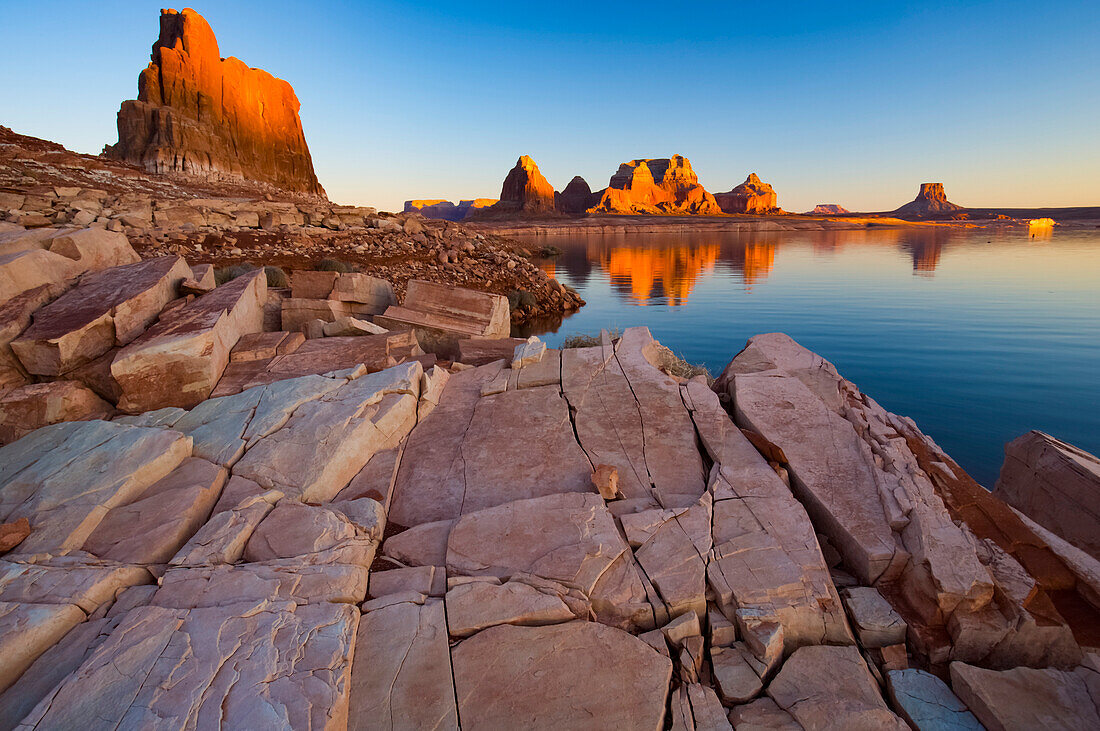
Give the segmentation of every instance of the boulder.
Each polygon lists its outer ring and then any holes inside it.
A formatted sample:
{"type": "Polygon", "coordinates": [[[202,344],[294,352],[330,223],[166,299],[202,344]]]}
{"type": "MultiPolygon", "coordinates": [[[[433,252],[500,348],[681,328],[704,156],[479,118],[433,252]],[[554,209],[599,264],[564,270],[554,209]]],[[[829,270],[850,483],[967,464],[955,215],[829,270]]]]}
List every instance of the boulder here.
{"type": "Polygon", "coordinates": [[[0,397],[0,445],[8,444],[43,426],[62,422],[109,418],[114,411],[113,407],[92,391],[76,381],[63,380],[25,385],[9,390],[0,397]]]}
{"type": "Polygon", "coordinates": [[[190,276],[191,270],[181,256],[168,256],[110,268],[87,276],[77,286],[35,313],[33,324],[20,336],[11,342],[11,347],[29,373],[56,377],[99,357],[115,346],[123,346],[140,336],[156,319],[166,304],[177,297],[180,283],[190,276]]]}
{"type": "Polygon", "coordinates": [[[795,651],[769,685],[766,691],[779,707],[791,714],[808,731],[893,729],[903,731],[910,727],[889,710],[880,694],[878,686],[856,647],[806,646],[795,651]]]}
{"type": "Polygon", "coordinates": [[[0,304],[0,392],[15,386],[23,385],[30,382],[30,377],[10,346],[11,341],[17,338],[31,323],[33,313],[50,300],[53,294],[51,285],[45,284],[21,293],[0,304]]]}
{"type": "Polygon", "coordinates": [[[994,494],[1041,525],[1100,561],[1100,535],[1096,529],[1100,522],[1100,460],[1095,456],[1040,431],[1031,431],[1005,445],[1005,458],[994,494]]]}
{"type": "Polygon", "coordinates": [[[392,330],[412,328],[425,331],[429,334],[457,340],[462,338],[493,339],[506,337],[510,330],[510,316],[507,298],[503,296],[419,280],[410,280],[407,286],[405,299],[401,306],[388,306],[383,315],[375,316],[374,323],[392,330]]]}
{"type": "Polygon", "coordinates": [[[262,331],[263,304],[266,299],[266,279],[262,268],[240,276],[183,306],[169,312],[142,335],[119,351],[111,367],[111,373],[123,391],[118,408],[134,413],[172,406],[190,408],[208,397],[229,362],[231,350],[243,334],[262,331]]]}
{"type": "Polygon", "coordinates": [[[75,229],[44,229],[39,232],[24,232],[0,239],[0,302],[5,302],[22,293],[44,285],[50,285],[52,296],[56,296],[68,288],[79,275],[121,265],[135,263],[141,260],[124,235],[98,228],[75,229]]]}
{"type": "Polygon", "coordinates": [[[755,173],[750,173],[744,182],[725,193],[719,193],[714,196],[722,211],[726,213],[753,214],[767,214],[778,210],[777,196],[772,186],[761,181],[755,173]]]}
{"type": "Polygon", "coordinates": [[[980,731],[984,728],[944,681],[928,672],[916,669],[892,670],[886,674],[888,694],[893,708],[917,731],[936,731],[940,729],[956,729],[960,731],[980,731]]]}
{"type": "Polygon", "coordinates": [[[983,726],[991,731],[1021,731],[1044,728],[1054,728],[1078,731],[1100,728],[1100,675],[1095,668],[1082,666],[1070,671],[1051,669],[1016,668],[1009,670],[995,671],[956,662],[950,665],[951,682],[955,692],[983,726]]]}
{"type": "Polygon", "coordinates": [[[917,196],[913,201],[904,205],[893,211],[893,215],[900,217],[906,217],[925,218],[952,214],[964,208],[948,201],[945,192],[943,183],[922,183],[917,196]]]}
{"type": "Polygon", "coordinates": [[[457,709],[464,728],[477,729],[518,728],[589,728],[597,718],[600,728],[658,729],[662,725],[672,668],[671,662],[640,640],[620,630],[589,622],[569,622],[541,627],[496,626],[483,631],[460,643],[452,652],[457,709]]]}
{"type": "Polygon", "coordinates": [[[871,587],[853,587],[843,590],[843,600],[863,648],[882,648],[905,643],[907,625],[878,591],[871,587]]]}
{"type": "Polygon", "coordinates": [[[563,622],[575,619],[574,614],[559,597],[541,592],[537,589],[519,581],[510,581],[499,585],[488,582],[472,582],[456,586],[446,592],[447,623],[451,637],[458,638],[467,637],[489,627],[504,624],[527,626],[538,626],[563,622]]]}
{"type": "Polygon", "coordinates": [[[222,58],[215,35],[206,21],[193,10],[161,10],[159,39],[153,46],[150,65],[139,75],[137,100],[124,101],[118,114],[119,143],[105,149],[108,156],[160,173],[179,172],[213,177],[225,175],[271,184],[279,188],[323,196],[324,191],[317,180],[298,114],[300,104],[290,84],[259,69],[250,68],[234,57],[222,58]]]}

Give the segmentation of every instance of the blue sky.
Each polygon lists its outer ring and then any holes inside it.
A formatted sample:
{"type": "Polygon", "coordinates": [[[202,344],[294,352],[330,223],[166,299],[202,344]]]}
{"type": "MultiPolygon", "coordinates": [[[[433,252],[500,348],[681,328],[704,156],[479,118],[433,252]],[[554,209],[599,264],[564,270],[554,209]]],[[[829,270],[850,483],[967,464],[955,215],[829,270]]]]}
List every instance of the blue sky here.
{"type": "MultiPolygon", "coordinates": [[[[781,207],[800,212],[818,203],[838,203],[854,210],[889,210],[914,197],[920,181],[943,181],[952,201],[971,206],[1100,205],[1100,9],[1095,2],[982,2],[720,3],[327,2],[297,3],[270,1],[198,4],[218,37],[221,51],[290,81],[303,105],[301,115],[318,176],[333,200],[396,209],[407,198],[497,197],[505,173],[521,154],[530,154],[558,190],[579,173],[596,189],[603,187],[620,162],[637,157],[688,156],[709,191],[727,191],[753,170],[776,187],[781,207]]],[[[136,81],[158,32],[159,2],[0,2],[0,124],[92,153],[117,140],[115,117],[120,101],[136,96],[136,81]]]]}

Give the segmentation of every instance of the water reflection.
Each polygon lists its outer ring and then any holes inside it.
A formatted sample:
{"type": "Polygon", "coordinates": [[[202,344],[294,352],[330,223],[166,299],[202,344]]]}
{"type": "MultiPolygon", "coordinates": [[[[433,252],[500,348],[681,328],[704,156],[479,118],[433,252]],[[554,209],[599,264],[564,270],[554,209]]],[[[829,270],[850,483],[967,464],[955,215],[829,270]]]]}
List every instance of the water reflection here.
{"type": "Polygon", "coordinates": [[[594,271],[608,279],[611,290],[625,303],[636,306],[666,305],[677,307],[687,304],[699,280],[719,268],[739,275],[744,291],[750,292],[772,274],[780,244],[809,245],[816,255],[833,256],[847,248],[861,246],[898,249],[911,257],[913,274],[929,277],[934,275],[944,252],[957,232],[949,229],[909,230],[887,229],[860,229],[811,232],[785,232],[781,231],[709,234],[703,232],[683,234],[612,234],[581,236],[555,241],[564,254],[541,262],[540,267],[548,274],[579,288],[586,286],[594,271]]]}

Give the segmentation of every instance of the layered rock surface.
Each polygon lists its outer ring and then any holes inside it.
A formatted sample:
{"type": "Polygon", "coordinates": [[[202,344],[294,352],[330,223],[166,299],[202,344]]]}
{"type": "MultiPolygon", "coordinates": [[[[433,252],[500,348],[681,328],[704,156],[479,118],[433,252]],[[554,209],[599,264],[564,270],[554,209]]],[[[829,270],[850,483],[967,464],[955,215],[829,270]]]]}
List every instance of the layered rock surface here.
{"type": "MultiPolygon", "coordinates": [[[[528,341],[502,340],[489,363],[424,369],[416,359],[370,373],[365,365],[277,379],[223,396],[106,421],[67,422],[38,429],[0,450],[0,524],[26,518],[31,533],[0,559],[0,717],[5,728],[255,725],[284,728],[807,728],[960,728],[1093,727],[1097,722],[1097,659],[1081,651],[1052,601],[1049,583],[1066,571],[1082,604],[1100,596],[1100,564],[1078,550],[1019,534],[1003,548],[980,518],[1007,506],[966,493],[961,471],[909,422],[882,410],[819,358],[779,335],[754,338],[716,385],[670,376],[672,356],[642,327],[588,348],[547,351],[528,341]],[[935,669],[949,683],[909,666],[935,669]]],[[[243,342],[238,363],[275,361],[286,332],[243,342]]]]}
{"type": "Polygon", "coordinates": [[[182,11],[161,10],[159,38],[152,48],[151,62],[138,79],[138,100],[124,101],[118,115],[119,142],[106,150],[108,155],[158,173],[177,172],[205,176],[226,175],[266,183],[285,190],[325,195],[316,177],[298,113],[301,106],[290,84],[260,69],[250,68],[235,57],[222,58],[215,35],[203,17],[190,8],[182,11]]]}
{"type": "Polygon", "coordinates": [[[997,496],[1043,526],[1100,560],[1100,534],[1095,530],[1100,518],[1100,459],[1086,452],[1042,432],[1032,431],[1006,444],[1005,458],[995,490],[997,496]]]}
{"type": "Polygon", "coordinates": [[[723,212],[728,213],[755,214],[765,214],[778,210],[777,195],[771,185],[763,182],[755,173],[750,173],[743,183],[735,187],[728,192],[715,194],[715,199],[723,212]]]}

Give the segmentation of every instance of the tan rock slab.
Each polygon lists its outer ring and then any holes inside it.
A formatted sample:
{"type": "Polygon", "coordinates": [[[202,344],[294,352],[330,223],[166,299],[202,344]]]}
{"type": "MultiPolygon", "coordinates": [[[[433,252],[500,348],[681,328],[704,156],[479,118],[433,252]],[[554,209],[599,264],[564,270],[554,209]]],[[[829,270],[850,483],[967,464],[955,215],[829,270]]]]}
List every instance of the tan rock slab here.
{"type": "Polygon", "coordinates": [[[873,587],[852,587],[844,591],[843,600],[859,637],[860,644],[865,648],[880,648],[905,643],[907,625],[884,597],[873,587]]]}
{"type": "Polygon", "coordinates": [[[132,501],[178,466],[191,453],[191,440],[176,432],[100,421],[59,423],[39,429],[13,444],[0,448],[0,518],[8,521],[27,516],[33,532],[19,547],[20,552],[60,552],[80,547],[110,509],[132,501]]]}
{"type": "Polygon", "coordinates": [[[459,644],[452,652],[458,711],[464,729],[530,728],[537,727],[567,728],[589,727],[596,718],[602,728],[661,729],[672,668],[671,662],[642,641],[618,629],[594,623],[575,622],[539,627],[498,626],[485,630],[459,644]]]}
{"type": "Polygon", "coordinates": [[[886,674],[888,696],[894,709],[917,731],[932,731],[936,729],[957,729],[961,731],[980,731],[984,728],[944,681],[932,674],[918,669],[892,670],[886,674]]]}
{"type": "Polygon", "coordinates": [[[394,559],[403,564],[411,566],[445,566],[447,562],[449,536],[456,521],[444,520],[418,525],[390,537],[383,543],[383,551],[385,555],[394,559]]]}
{"type": "Polygon", "coordinates": [[[707,686],[697,683],[692,683],[685,686],[690,703],[695,731],[731,731],[732,727],[729,722],[726,713],[713,689],[707,686]]]}
{"type": "Polygon", "coordinates": [[[17,295],[6,301],[0,302],[0,391],[31,382],[27,373],[9,344],[31,325],[33,313],[52,299],[61,289],[60,285],[44,284],[17,295]]]}
{"type": "Polygon", "coordinates": [[[446,592],[446,578],[444,568],[435,566],[413,566],[372,572],[369,581],[369,594],[372,599],[409,592],[413,592],[428,596],[442,597],[446,592]]]}
{"type": "Polygon", "coordinates": [[[30,533],[30,524],[27,518],[24,517],[12,522],[0,524],[0,553],[4,553],[18,546],[30,533]]]}
{"type": "Polygon", "coordinates": [[[291,601],[297,604],[335,603],[356,604],[362,601],[366,592],[368,568],[373,557],[373,548],[366,543],[355,546],[361,550],[350,556],[319,557],[317,563],[308,564],[299,559],[276,560],[258,564],[217,565],[194,568],[178,567],[168,568],[161,580],[161,586],[151,602],[158,606],[179,608],[227,606],[241,602],[291,601]]]}
{"type": "Polygon", "coordinates": [[[505,579],[515,574],[531,574],[577,590],[590,599],[601,621],[630,628],[649,629],[654,625],[645,589],[629,555],[629,548],[620,535],[601,498],[593,493],[564,493],[509,503],[466,515],[456,521],[448,539],[447,554],[447,575],[487,575],[505,579]]]}
{"type": "Polygon", "coordinates": [[[383,313],[389,306],[398,304],[390,281],[357,272],[338,273],[329,297],[334,300],[365,305],[366,309],[360,309],[360,313],[375,315],[383,313]]]}
{"type": "Polygon", "coordinates": [[[1049,530],[1100,560],[1100,539],[1095,528],[1100,522],[1100,458],[1039,431],[1030,431],[1005,446],[1005,458],[994,494],[1049,530]]]}
{"type": "Polygon", "coordinates": [[[191,274],[190,269],[181,256],[170,256],[146,260],[100,271],[83,278],[80,284],[35,313],[34,323],[10,345],[29,373],[56,377],[102,355],[113,347],[127,344],[137,338],[157,317],[165,305],[177,296],[179,284],[191,274]]]}
{"type": "Polygon", "coordinates": [[[77,606],[70,604],[40,604],[0,602],[0,655],[5,659],[0,668],[0,692],[14,683],[37,658],[85,618],[84,612],[77,606]]]}
{"type": "Polygon", "coordinates": [[[422,605],[406,602],[396,604],[364,614],[360,622],[355,645],[350,694],[349,729],[404,728],[458,729],[458,722],[443,600],[429,599],[422,605]]]}
{"type": "Polygon", "coordinates": [[[86,272],[96,272],[110,267],[134,263],[141,260],[124,235],[97,228],[75,230],[44,230],[40,232],[26,232],[0,245],[0,302],[5,302],[19,294],[43,285],[60,285],[62,290],[68,287],[68,281],[86,272]]]}
{"type": "Polygon", "coordinates": [[[1067,671],[1052,669],[1017,668],[1001,671],[987,670],[955,661],[950,667],[951,683],[954,691],[982,725],[991,731],[1022,731],[1026,729],[1053,728],[1083,731],[1100,727],[1100,672],[1083,666],[1067,671]]]}
{"type": "Polygon", "coordinates": [[[841,730],[908,729],[908,725],[889,710],[880,694],[878,686],[856,648],[832,646],[806,646],[794,651],[767,688],[768,695],[782,708],[788,712],[808,731],[831,729],[841,730]]]}
{"type": "Polygon", "coordinates": [[[517,370],[537,364],[542,360],[546,353],[547,348],[545,343],[539,340],[537,336],[530,336],[523,344],[516,347],[513,354],[511,362],[511,369],[517,370]]]}
{"type": "Polygon", "coordinates": [[[243,334],[262,331],[263,307],[267,294],[265,273],[261,269],[243,275],[173,311],[118,353],[112,365],[112,374],[123,390],[118,408],[133,413],[171,406],[191,408],[209,396],[229,361],[231,350],[243,334]]]}
{"type": "Polygon", "coordinates": [[[231,352],[230,359],[231,363],[248,361],[263,360],[294,351],[305,341],[304,334],[296,332],[278,331],[245,334],[238,341],[231,352]]]}
{"type": "Polygon", "coordinates": [[[802,731],[803,727],[788,713],[782,709],[770,698],[757,699],[747,704],[736,706],[731,710],[728,717],[735,729],[750,731],[802,731]]]}
{"type": "Polygon", "coordinates": [[[256,562],[282,558],[290,558],[332,548],[356,535],[356,529],[344,516],[328,508],[289,501],[285,501],[276,506],[259,525],[250,538],[244,552],[245,561],[256,562]]]}
{"type": "Polygon", "coordinates": [[[505,338],[495,339],[464,339],[459,341],[457,361],[466,364],[474,366],[480,366],[499,361],[509,361],[517,348],[527,341],[521,338],[505,338]]]}
{"type": "Polygon", "coordinates": [[[761,679],[739,650],[731,647],[711,647],[710,651],[711,666],[716,689],[723,703],[728,706],[746,703],[758,695],[764,687],[761,679]]]}
{"type": "Polygon", "coordinates": [[[113,601],[118,593],[127,587],[152,582],[152,577],[146,569],[138,566],[128,566],[73,557],[56,557],[48,563],[29,564],[0,560],[0,602],[27,604],[48,604],[75,605],[89,615],[102,605],[113,601]]]}
{"type": "Polygon", "coordinates": [[[567,605],[557,596],[543,593],[531,586],[517,581],[510,581],[499,585],[482,582],[472,582],[457,586],[446,593],[447,620],[450,636],[458,638],[464,638],[489,627],[501,624],[528,626],[538,626],[558,623],[574,619],[574,615],[567,605]]]}
{"type": "Polygon", "coordinates": [[[269,513],[282,494],[275,490],[264,494],[248,496],[234,508],[215,513],[170,560],[171,566],[199,566],[237,563],[243,556],[246,544],[257,526],[269,513]]]}
{"type": "Polygon", "coordinates": [[[335,729],[346,725],[352,651],[358,614],[353,606],[326,604],[298,606],[286,602],[186,610],[142,606],[125,615],[116,631],[24,721],[24,728],[74,728],[92,718],[112,727],[131,728],[161,725],[177,728],[196,728],[211,725],[335,729]],[[225,674],[232,667],[232,678],[225,674]]]}
{"type": "Polygon", "coordinates": [[[706,616],[706,557],[711,553],[711,531],[712,517],[710,496],[706,495],[695,505],[686,509],[659,511],[665,519],[655,526],[647,537],[635,550],[635,557],[663,601],[669,614],[675,616],[689,611],[701,618],[706,616]]]}
{"type": "Polygon", "coordinates": [[[507,337],[510,330],[510,316],[507,298],[503,296],[419,280],[410,280],[407,285],[405,298],[401,306],[392,305],[386,308],[384,316],[375,319],[376,323],[391,329],[410,328],[422,328],[467,337],[490,339],[507,337]]]}
{"type": "Polygon", "coordinates": [[[324,337],[359,336],[385,334],[387,330],[369,321],[346,315],[324,325],[323,329],[324,337]]]}
{"type": "Polygon", "coordinates": [[[146,489],[140,498],[126,505],[112,508],[84,543],[83,549],[99,558],[132,564],[167,563],[207,520],[226,480],[226,470],[203,459],[190,458],[185,460],[172,472],[146,489]]]}
{"type": "Polygon", "coordinates": [[[290,274],[292,297],[302,299],[328,299],[338,276],[338,272],[301,270],[292,270],[290,274]]]}
{"type": "Polygon", "coordinates": [[[56,381],[18,386],[0,395],[0,445],[10,443],[41,427],[62,422],[109,418],[115,409],[111,405],[81,383],[71,380],[56,381]]]}

